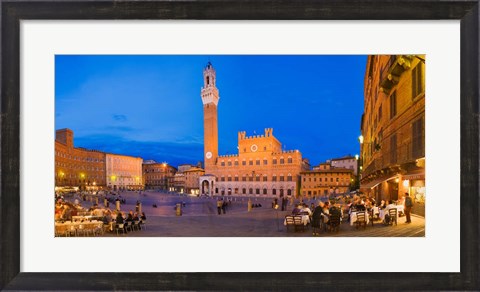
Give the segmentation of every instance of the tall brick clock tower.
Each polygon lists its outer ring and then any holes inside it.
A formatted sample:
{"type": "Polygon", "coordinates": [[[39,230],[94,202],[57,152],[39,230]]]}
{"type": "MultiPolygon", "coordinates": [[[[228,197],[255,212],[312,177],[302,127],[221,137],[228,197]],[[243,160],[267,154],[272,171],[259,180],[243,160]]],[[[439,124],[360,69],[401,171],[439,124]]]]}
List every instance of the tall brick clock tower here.
{"type": "Polygon", "coordinates": [[[205,173],[210,173],[215,164],[218,154],[218,132],[217,109],[219,98],[219,93],[216,87],[216,74],[215,70],[209,61],[203,71],[204,85],[201,90],[201,95],[204,113],[204,149],[205,173]]]}

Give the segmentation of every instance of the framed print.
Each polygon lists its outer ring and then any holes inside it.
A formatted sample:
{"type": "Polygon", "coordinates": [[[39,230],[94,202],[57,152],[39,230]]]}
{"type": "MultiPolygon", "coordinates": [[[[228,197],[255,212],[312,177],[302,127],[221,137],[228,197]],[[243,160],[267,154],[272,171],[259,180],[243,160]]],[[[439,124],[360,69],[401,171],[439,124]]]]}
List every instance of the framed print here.
{"type": "Polygon", "coordinates": [[[2,290],[74,290],[319,289],[427,289],[478,290],[478,132],[478,1],[374,2],[201,1],[197,2],[43,2],[3,1],[2,6],[1,236],[2,290]]]}

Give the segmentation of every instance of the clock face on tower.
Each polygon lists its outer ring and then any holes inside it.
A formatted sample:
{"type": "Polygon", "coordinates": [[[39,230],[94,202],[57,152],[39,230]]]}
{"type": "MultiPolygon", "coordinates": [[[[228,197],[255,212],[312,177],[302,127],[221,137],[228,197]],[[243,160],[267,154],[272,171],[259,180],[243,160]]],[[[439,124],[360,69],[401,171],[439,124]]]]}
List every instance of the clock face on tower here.
{"type": "Polygon", "coordinates": [[[211,152],[207,152],[206,154],[206,158],[209,159],[212,157],[212,153],[211,152]]]}
{"type": "Polygon", "coordinates": [[[251,145],[251,150],[252,152],[256,152],[258,149],[257,145],[256,144],[252,144],[254,145],[251,145]]]}

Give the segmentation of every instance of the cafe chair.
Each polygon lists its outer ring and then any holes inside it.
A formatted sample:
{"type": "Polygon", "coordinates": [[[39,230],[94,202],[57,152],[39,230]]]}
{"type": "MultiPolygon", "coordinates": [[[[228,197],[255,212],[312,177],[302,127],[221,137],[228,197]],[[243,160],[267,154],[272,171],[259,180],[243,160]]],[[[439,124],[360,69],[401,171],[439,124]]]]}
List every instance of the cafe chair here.
{"type": "Polygon", "coordinates": [[[89,233],[89,229],[83,224],[79,224],[78,227],[77,233],[80,235],[81,234],[85,235],[85,236],[89,233]]]}
{"type": "Polygon", "coordinates": [[[133,231],[132,226],[132,221],[127,221],[126,223],[125,230],[128,231],[133,231]]]}
{"type": "Polygon", "coordinates": [[[74,234],[72,235],[75,236],[78,234],[77,231],[76,227],[72,224],[68,226],[68,234],[70,235],[74,234]]]}
{"type": "Polygon", "coordinates": [[[305,226],[302,220],[302,216],[294,216],[295,231],[300,230],[303,232],[304,230],[305,232],[305,226]]]}
{"type": "Polygon", "coordinates": [[[145,228],[146,231],[146,226],[147,220],[144,220],[142,219],[139,225],[140,229],[145,228]]]}
{"type": "Polygon", "coordinates": [[[133,220],[133,224],[132,228],[133,230],[137,229],[135,230],[140,230],[140,221],[138,220],[134,221],[133,220]]]}
{"type": "Polygon", "coordinates": [[[289,215],[285,216],[285,224],[288,232],[289,228],[289,227],[293,226],[295,231],[295,225],[294,216],[289,215]]]}
{"type": "Polygon", "coordinates": [[[341,220],[341,215],[337,213],[338,214],[331,214],[329,220],[328,225],[330,233],[331,232],[335,231],[336,233],[337,231],[338,233],[341,220]]]}
{"type": "Polygon", "coordinates": [[[362,224],[364,229],[366,228],[366,220],[365,211],[360,211],[356,213],[357,217],[357,219],[355,223],[357,230],[362,224]]]}
{"type": "Polygon", "coordinates": [[[124,224],[116,224],[115,226],[115,230],[118,236],[119,231],[121,231],[125,234],[124,224]]]}
{"type": "Polygon", "coordinates": [[[393,226],[393,224],[394,222],[396,227],[397,223],[397,209],[395,208],[391,208],[393,209],[389,209],[389,212],[390,220],[389,224],[393,226]]]}

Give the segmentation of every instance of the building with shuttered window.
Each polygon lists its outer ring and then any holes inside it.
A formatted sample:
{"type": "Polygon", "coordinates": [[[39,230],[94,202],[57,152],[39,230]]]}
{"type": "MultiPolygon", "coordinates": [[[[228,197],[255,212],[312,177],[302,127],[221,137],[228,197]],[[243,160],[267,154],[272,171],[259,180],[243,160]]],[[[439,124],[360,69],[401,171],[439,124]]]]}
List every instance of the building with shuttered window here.
{"type": "Polygon", "coordinates": [[[400,199],[406,191],[420,204],[424,204],[425,198],[425,55],[373,55],[368,57],[364,83],[364,111],[361,121],[361,134],[359,138],[361,145],[360,165],[361,173],[361,190],[378,199],[400,199]]]}

